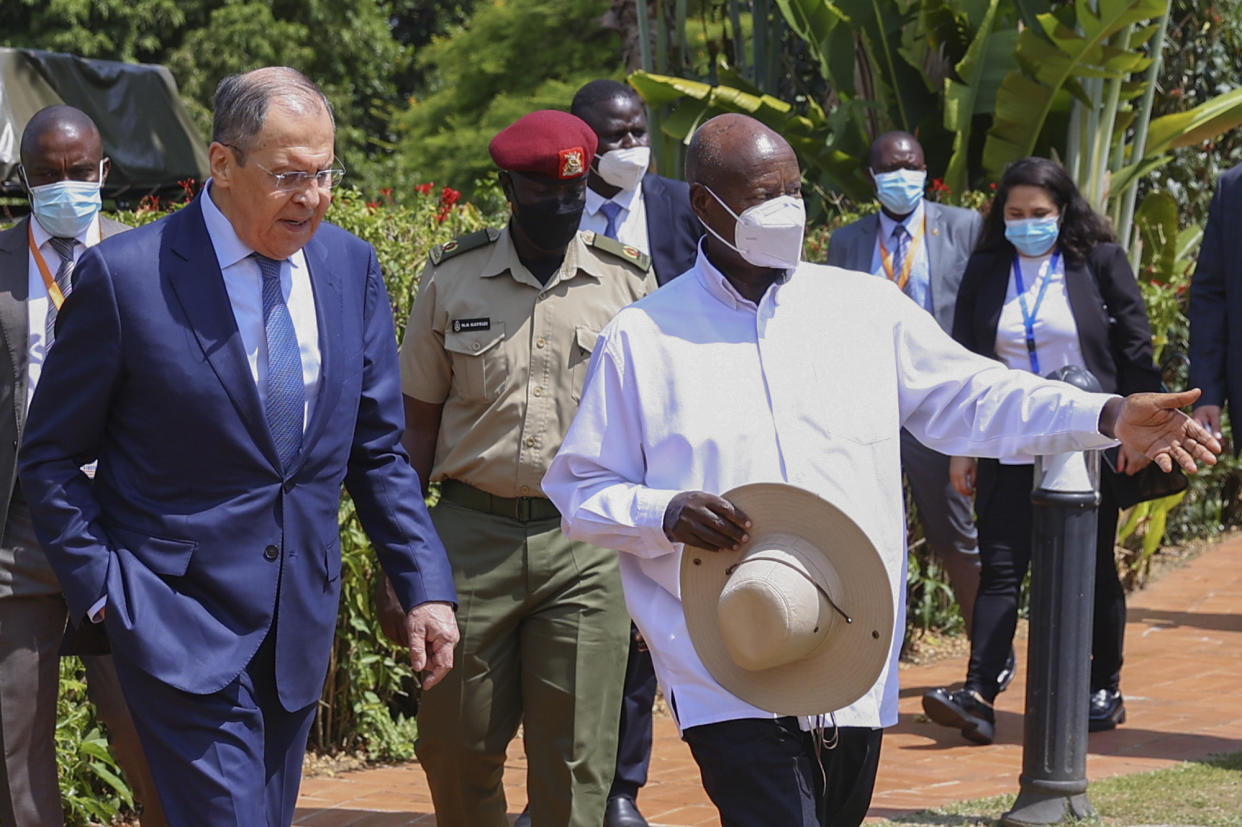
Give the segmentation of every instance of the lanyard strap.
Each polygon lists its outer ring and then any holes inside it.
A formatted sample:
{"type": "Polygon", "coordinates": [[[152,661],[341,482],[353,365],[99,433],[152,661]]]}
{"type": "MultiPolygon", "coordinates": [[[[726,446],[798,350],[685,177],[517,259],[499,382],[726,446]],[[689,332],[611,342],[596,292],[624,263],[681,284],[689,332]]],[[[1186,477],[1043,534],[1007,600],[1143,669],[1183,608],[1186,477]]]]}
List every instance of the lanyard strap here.
{"type": "Polygon", "coordinates": [[[1059,248],[1041,268],[1042,281],[1033,307],[1028,310],[1024,284],[1022,278],[1018,254],[1015,252],[1013,259],[1013,274],[1025,331],[1025,341],[1032,372],[1037,375],[1041,374],[1036,348],[1034,329],[1036,318],[1049,284],[1059,262],[1060,254],[1059,248]]]}
{"type": "Polygon", "coordinates": [[[28,223],[28,245],[42,277],[50,299],[58,312],[65,301],[65,297],[61,289],[51,274],[44,258],[34,240],[32,227],[28,223]]]}
{"type": "Polygon", "coordinates": [[[909,280],[914,258],[914,252],[924,235],[926,224],[925,213],[916,233],[912,237],[907,246],[906,254],[900,274],[895,274],[892,262],[892,258],[884,243],[884,233],[876,233],[880,248],[882,265],[888,279],[896,283],[900,290],[904,291],[909,280]]]}

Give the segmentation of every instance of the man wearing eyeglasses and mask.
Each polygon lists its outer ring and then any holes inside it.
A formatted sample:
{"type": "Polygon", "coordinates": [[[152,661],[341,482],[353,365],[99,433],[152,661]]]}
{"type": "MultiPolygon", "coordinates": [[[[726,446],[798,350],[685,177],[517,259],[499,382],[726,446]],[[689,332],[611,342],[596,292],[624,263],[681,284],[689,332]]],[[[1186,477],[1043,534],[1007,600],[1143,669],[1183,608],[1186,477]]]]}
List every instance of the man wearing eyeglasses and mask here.
{"type": "MultiPolygon", "coordinates": [[[[707,229],[694,269],[618,314],[600,335],[577,415],[542,484],[571,538],[619,549],[627,606],[649,646],[658,676],[723,823],[745,827],[854,827],[866,816],[878,765],[882,728],[897,723],[897,658],[901,645],[906,552],[899,464],[899,430],[903,427],[945,453],[1003,453],[1014,445],[1042,455],[1106,446],[1114,434],[1166,467],[1214,461],[1220,443],[1175,407],[1191,403],[1199,393],[1116,396],[1084,393],[969,353],[940,329],[932,318],[882,279],[800,261],[805,218],[797,157],[784,138],[748,116],[727,113],[709,120],[694,135],[686,158],[692,205],[707,229]],[[739,550],[748,542],[752,518],[720,495],[742,485],[764,482],[793,484],[831,502],[861,528],[883,561],[894,624],[879,679],[846,708],[798,719],[787,710],[766,710],[724,688],[709,672],[690,638],[680,584],[694,576],[694,565],[682,567],[683,548],[739,550]]],[[[810,649],[772,664],[772,671],[794,667],[810,649]]],[[[814,616],[832,614],[830,594],[814,616]]],[[[729,655],[740,668],[755,669],[745,658],[729,655]]]]}
{"type": "Polygon", "coordinates": [[[457,636],[451,572],[400,442],[403,424],[393,318],[375,254],[362,240],[321,221],[342,173],[334,164],[334,127],[329,102],[312,82],[293,69],[274,67],[224,79],[217,89],[208,185],[194,202],[160,221],[108,239],[83,255],[30,411],[20,477],[37,532],[61,582],[74,626],[104,629],[168,819],[172,824],[291,824],[306,741],[328,665],[342,581],[337,511],[343,482],[405,609],[412,664],[430,687],[450,669],[457,636]],[[97,459],[93,483],[78,467],[97,459]]]}
{"type": "MultiPolygon", "coordinates": [[[[615,552],[564,538],[558,514],[539,484],[572,419],[598,332],[617,311],[655,288],[646,254],[597,233],[578,231],[596,137],[586,123],[569,113],[545,110],[526,115],[494,136],[489,148],[512,212],[507,228],[470,234],[432,250],[401,346],[407,449],[421,478],[441,482],[440,500],[431,514],[449,552],[460,597],[459,621],[463,632],[457,666],[446,681],[421,696],[417,752],[430,786],[438,823],[447,827],[500,827],[508,824],[502,781],[506,749],[521,722],[528,759],[529,815],[534,826],[600,827],[613,774],[617,728],[629,633],[615,552]]],[[[400,639],[401,629],[386,621],[385,630],[400,639]]]]}
{"type": "MultiPolygon", "coordinates": [[[[55,334],[55,322],[64,297],[72,292],[74,268],[85,250],[128,227],[100,216],[101,190],[109,169],[97,126],[84,112],[62,104],[37,111],[25,127],[21,141],[21,179],[29,195],[31,215],[0,235],[0,327],[7,358],[0,360],[0,391],[6,416],[0,419],[0,463],[8,489],[0,503],[0,522],[4,534],[0,547],[0,744],[0,823],[19,826],[61,824],[63,819],[54,746],[60,652],[66,627],[67,608],[61,588],[34,533],[25,496],[16,482],[16,451],[26,419],[27,408],[55,334]]],[[[136,731],[118,683],[112,658],[79,641],[70,647],[83,658],[89,693],[109,731],[112,749],[143,807],[143,825],[165,824],[136,731]]]]}
{"type": "MultiPolygon", "coordinates": [[[[897,284],[905,294],[931,314],[943,331],[951,333],[959,283],[983,225],[979,212],[924,200],[927,173],[923,149],[913,134],[897,131],[880,135],[870,147],[868,176],[874,184],[881,210],[835,230],[829,241],[827,264],[883,277],[897,284]]],[[[973,608],[980,581],[980,564],[972,501],[955,491],[948,477],[949,458],[919,443],[907,430],[901,434],[903,467],[929,548],[947,574],[969,635],[972,630],[973,608]]],[[[1014,674],[1013,652],[997,682],[1003,692],[1014,674]]]]}

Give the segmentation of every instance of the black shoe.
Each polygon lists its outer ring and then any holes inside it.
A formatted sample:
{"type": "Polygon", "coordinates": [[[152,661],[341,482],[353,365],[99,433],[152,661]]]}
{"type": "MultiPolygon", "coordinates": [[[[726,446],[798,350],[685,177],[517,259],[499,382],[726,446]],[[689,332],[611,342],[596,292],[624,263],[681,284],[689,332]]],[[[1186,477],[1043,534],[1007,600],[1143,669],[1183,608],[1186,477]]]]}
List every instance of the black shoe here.
{"type": "Polygon", "coordinates": [[[1004,692],[1008,687],[1012,681],[1016,670],[1016,655],[1012,645],[1004,665],[997,677],[997,693],[1004,692]]]}
{"type": "Polygon", "coordinates": [[[626,796],[617,796],[608,798],[604,820],[604,827],[648,827],[648,823],[639,811],[634,800],[626,796]]]}
{"type": "Polygon", "coordinates": [[[994,709],[976,691],[964,689],[952,691],[942,687],[924,693],[922,700],[923,709],[931,720],[941,725],[960,729],[966,739],[978,744],[992,744],[994,739],[994,709]]]}
{"type": "Polygon", "coordinates": [[[1124,723],[1126,719],[1126,713],[1123,696],[1118,689],[1102,689],[1090,693],[1088,730],[1092,732],[1112,730],[1118,725],[1124,723]]]}
{"type": "Polygon", "coordinates": [[[527,806],[517,818],[514,823],[513,827],[531,827],[531,820],[529,812],[529,806],[527,806]]]}

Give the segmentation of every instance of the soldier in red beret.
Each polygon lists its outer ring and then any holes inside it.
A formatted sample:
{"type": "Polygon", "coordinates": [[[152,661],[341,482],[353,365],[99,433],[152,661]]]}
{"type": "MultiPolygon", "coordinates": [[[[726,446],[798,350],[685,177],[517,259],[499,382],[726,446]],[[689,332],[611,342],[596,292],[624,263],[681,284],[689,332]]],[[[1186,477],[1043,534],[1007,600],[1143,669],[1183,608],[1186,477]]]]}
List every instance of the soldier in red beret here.
{"type": "MultiPolygon", "coordinates": [[[[560,530],[560,515],[543,493],[540,483],[576,411],[591,354],[600,331],[616,312],[656,287],[646,254],[600,234],[578,231],[597,136],[584,121],[563,111],[537,111],[497,133],[489,148],[512,211],[507,227],[468,234],[432,250],[400,349],[408,452],[422,480],[440,482],[441,499],[431,514],[454,567],[462,638],[450,676],[421,696],[417,752],[429,780],[438,823],[444,827],[501,827],[508,824],[502,780],[506,748],[524,722],[530,819],[534,825],[600,827],[615,765],[617,729],[630,631],[615,552],[567,539],[560,530]]],[[[401,610],[393,600],[384,615],[388,636],[404,643],[401,610]]]]}

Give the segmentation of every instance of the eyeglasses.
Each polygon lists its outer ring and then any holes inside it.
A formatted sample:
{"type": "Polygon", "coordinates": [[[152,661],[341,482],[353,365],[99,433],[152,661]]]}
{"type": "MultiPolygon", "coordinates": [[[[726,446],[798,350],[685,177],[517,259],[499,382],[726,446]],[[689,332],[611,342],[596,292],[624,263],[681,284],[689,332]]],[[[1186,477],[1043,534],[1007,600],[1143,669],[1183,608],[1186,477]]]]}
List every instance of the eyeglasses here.
{"type": "Polygon", "coordinates": [[[253,163],[272,178],[275,185],[275,189],[280,192],[294,192],[302,190],[312,180],[319,189],[331,189],[339,184],[347,171],[341,167],[324,169],[316,172],[294,171],[275,173],[257,162],[253,163]]]}

